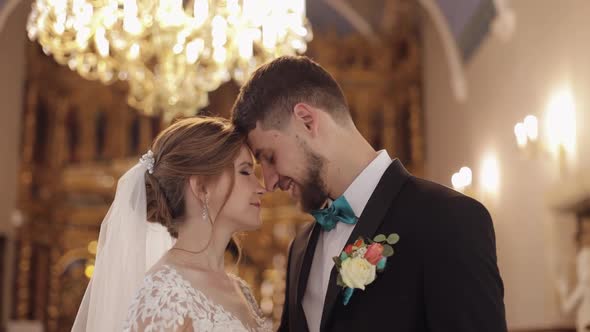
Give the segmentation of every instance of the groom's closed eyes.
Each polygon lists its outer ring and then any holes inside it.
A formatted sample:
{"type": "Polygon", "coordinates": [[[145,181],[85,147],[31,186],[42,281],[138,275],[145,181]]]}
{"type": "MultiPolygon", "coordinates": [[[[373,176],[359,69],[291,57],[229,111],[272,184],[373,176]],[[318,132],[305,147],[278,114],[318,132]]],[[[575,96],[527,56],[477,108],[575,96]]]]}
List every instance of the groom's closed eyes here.
{"type": "Polygon", "coordinates": [[[266,162],[270,164],[274,164],[274,154],[271,152],[267,150],[263,149],[256,149],[254,154],[255,158],[259,163],[266,162]]]}

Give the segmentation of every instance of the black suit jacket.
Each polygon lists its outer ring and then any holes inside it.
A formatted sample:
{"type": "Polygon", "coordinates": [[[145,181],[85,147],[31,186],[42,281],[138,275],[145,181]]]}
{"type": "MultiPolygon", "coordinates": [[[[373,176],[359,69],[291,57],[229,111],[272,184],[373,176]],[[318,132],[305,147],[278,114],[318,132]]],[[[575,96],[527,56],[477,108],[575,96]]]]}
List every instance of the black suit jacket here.
{"type": "MultiPolygon", "coordinates": [[[[497,265],[494,229],[490,215],[480,203],[446,187],[414,177],[406,171],[399,160],[394,160],[382,177],[366,206],[347,243],[351,243],[360,236],[371,238],[378,234],[398,233],[401,240],[394,246],[395,254],[388,259],[387,267],[365,291],[356,290],[347,306],[343,305],[341,288],[336,285],[337,270],[333,269],[325,300],[320,331],[343,331],[450,332],[507,332],[503,299],[503,284],[497,265]]],[[[321,229],[313,223],[305,226],[292,242],[289,252],[285,305],[279,331],[303,332],[308,330],[302,303],[317,242],[321,229]]]]}

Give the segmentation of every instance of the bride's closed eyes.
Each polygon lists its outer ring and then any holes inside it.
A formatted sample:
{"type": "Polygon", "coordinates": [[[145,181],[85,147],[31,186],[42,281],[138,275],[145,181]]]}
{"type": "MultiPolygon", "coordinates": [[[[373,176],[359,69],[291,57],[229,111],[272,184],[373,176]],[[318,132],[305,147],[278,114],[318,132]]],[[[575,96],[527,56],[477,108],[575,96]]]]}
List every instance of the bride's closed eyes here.
{"type": "Polygon", "coordinates": [[[253,174],[253,164],[249,162],[243,162],[240,166],[242,167],[239,173],[245,176],[249,176],[253,174]]]}

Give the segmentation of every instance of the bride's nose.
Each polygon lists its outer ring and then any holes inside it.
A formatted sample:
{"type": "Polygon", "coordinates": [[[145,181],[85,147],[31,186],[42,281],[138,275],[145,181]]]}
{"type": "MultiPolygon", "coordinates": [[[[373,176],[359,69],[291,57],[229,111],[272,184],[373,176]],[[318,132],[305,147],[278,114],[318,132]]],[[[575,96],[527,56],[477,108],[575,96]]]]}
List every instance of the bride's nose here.
{"type": "Polygon", "coordinates": [[[259,183],[257,188],[256,193],[261,196],[262,195],[268,192],[268,190],[263,186],[259,183]]]}

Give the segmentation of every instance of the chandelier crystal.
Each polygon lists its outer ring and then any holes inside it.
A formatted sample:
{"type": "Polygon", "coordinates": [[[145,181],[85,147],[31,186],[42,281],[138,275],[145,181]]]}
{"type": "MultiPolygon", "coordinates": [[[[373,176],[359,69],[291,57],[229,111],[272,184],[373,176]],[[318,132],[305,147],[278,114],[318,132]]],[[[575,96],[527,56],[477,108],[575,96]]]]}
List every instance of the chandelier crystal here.
{"type": "Polygon", "coordinates": [[[29,39],[38,41],[47,55],[52,55],[58,63],[67,66],[88,80],[100,80],[107,85],[121,79],[129,84],[128,104],[149,115],[163,113],[168,118],[180,114],[191,115],[208,104],[208,93],[230,79],[242,83],[257,66],[278,56],[305,53],[307,43],[312,37],[311,30],[305,16],[305,0],[92,0],[36,0],[33,4],[27,27],[29,39]]]}

